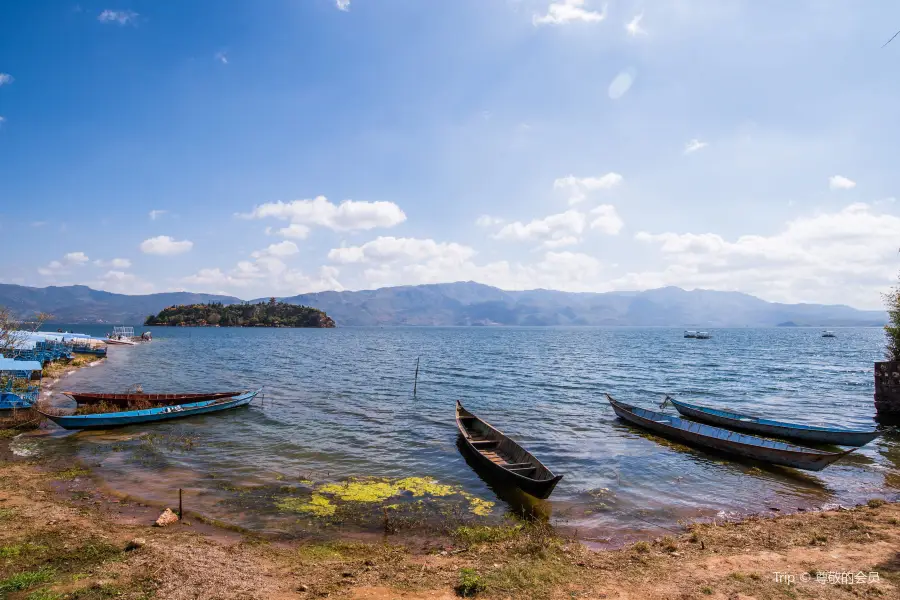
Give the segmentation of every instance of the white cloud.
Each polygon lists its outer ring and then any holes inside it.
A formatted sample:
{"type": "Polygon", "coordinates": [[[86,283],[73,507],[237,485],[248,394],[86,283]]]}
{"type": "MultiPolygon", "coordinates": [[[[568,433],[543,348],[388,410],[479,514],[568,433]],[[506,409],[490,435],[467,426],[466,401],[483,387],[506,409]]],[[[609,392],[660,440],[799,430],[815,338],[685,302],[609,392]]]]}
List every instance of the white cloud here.
{"type": "Polygon", "coordinates": [[[566,189],[570,190],[569,204],[572,205],[580,202],[584,200],[589,192],[600,190],[609,190],[621,184],[623,180],[623,176],[615,172],[611,172],[599,177],[586,177],[580,178],[570,174],[565,177],[556,179],[553,185],[554,189],[566,189]]]}
{"type": "Polygon", "coordinates": [[[138,294],[152,293],[155,287],[149,282],[141,280],[134,274],[118,270],[110,270],[103,275],[100,280],[91,284],[94,288],[115,293],[138,294]]]}
{"type": "Polygon", "coordinates": [[[157,219],[168,212],[167,210],[152,210],[149,212],[149,216],[151,220],[155,220],[157,219]]]}
{"type": "Polygon", "coordinates": [[[840,175],[836,175],[829,178],[829,188],[832,190],[846,190],[854,188],[856,186],[856,182],[846,177],[840,175]]]}
{"type": "Polygon", "coordinates": [[[89,262],[89,257],[83,252],[71,252],[64,255],[63,259],[67,264],[78,265],[83,265],[89,262]]]}
{"type": "Polygon", "coordinates": [[[266,249],[253,252],[251,256],[255,258],[270,257],[284,257],[294,255],[299,253],[299,248],[294,242],[287,240],[281,242],[269,245],[266,249]]]}
{"type": "Polygon", "coordinates": [[[625,95],[630,89],[633,84],[636,77],[636,73],[634,69],[628,68],[617,74],[608,87],[608,94],[609,98],[616,100],[625,95]]]}
{"type": "Polygon", "coordinates": [[[547,249],[554,249],[569,246],[576,245],[581,242],[580,238],[573,236],[566,236],[561,238],[551,239],[543,242],[541,246],[547,249]]]}
{"type": "Polygon", "coordinates": [[[602,22],[606,17],[607,6],[604,4],[601,11],[590,10],[585,8],[586,0],[554,0],[549,6],[545,15],[534,14],[532,21],[535,26],[548,24],[553,25],[560,25],[577,21],[586,22],[602,22]]]}
{"type": "Polygon", "coordinates": [[[135,22],[139,16],[136,12],[128,10],[124,11],[111,10],[107,9],[102,11],[98,16],[98,21],[106,23],[116,23],[120,25],[124,25],[130,23],[135,22]]]}
{"type": "Polygon", "coordinates": [[[384,237],[379,237],[360,246],[336,248],[331,250],[328,255],[329,260],[339,263],[347,264],[354,263],[387,263],[399,261],[427,261],[437,259],[454,262],[459,262],[467,260],[474,256],[476,252],[470,247],[454,243],[437,242],[431,239],[384,237]]]}
{"type": "Polygon", "coordinates": [[[283,228],[277,228],[267,227],[265,231],[267,235],[281,235],[282,237],[294,239],[303,239],[307,238],[310,232],[310,228],[308,226],[297,223],[293,223],[288,226],[283,228]]]}
{"type": "Polygon", "coordinates": [[[558,240],[568,237],[580,235],[584,231],[586,224],[586,218],[584,214],[575,210],[570,210],[563,213],[551,215],[542,219],[536,219],[526,224],[518,221],[508,224],[499,230],[493,237],[500,240],[509,241],[539,241],[544,242],[558,240]]]}
{"type": "Polygon", "coordinates": [[[689,154],[697,151],[707,146],[708,144],[695,138],[687,142],[684,149],[684,154],[689,154]]]}
{"type": "Polygon", "coordinates": [[[590,224],[590,229],[596,229],[604,233],[611,235],[616,235],[623,229],[624,223],[614,206],[610,205],[600,205],[589,212],[593,219],[590,224]]]}
{"type": "Polygon", "coordinates": [[[0,86],[1,86],[12,83],[15,79],[10,75],[6,73],[0,73],[0,86]]]}
{"type": "Polygon", "coordinates": [[[782,231],[771,236],[744,235],[731,242],[715,233],[637,233],[636,240],[657,246],[670,264],[661,272],[631,274],[616,284],[649,287],[673,285],[739,290],[784,302],[825,302],[856,303],[861,306],[872,306],[879,293],[894,281],[896,274],[897,241],[900,237],[900,217],[874,212],[870,204],[854,203],[837,212],[809,215],[786,222],[782,231]]]}
{"type": "Polygon", "coordinates": [[[643,11],[634,16],[625,26],[625,28],[628,34],[633,37],[648,33],[640,25],[644,15],[643,11]]]}
{"type": "Polygon", "coordinates": [[[143,241],[139,247],[142,252],[147,254],[164,255],[175,255],[184,253],[190,251],[193,246],[193,242],[187,240],[177,241],[169,236],[161,235],[143,241]]]}
{"type": "Polygon", "coordinates": [[[504,222],[504,219],[498,217],[494,217],[489,215],[481,215],[475,220],[475,225],[479,227],[489,227],[501,224],[504,222]]]}
{"type": "Polygon", "coordinates": [[[229,61],[228,62],[228,57],[226,52],[222,51],[215,53],[215,59],[219,61],[221,63],[225,65],[227,65],[229,61]]]}
{"type": "Polygon", "coordinates": [[[68,273],[70,267],[76,267],[83,266],[89,262],[89,257],[83,252],[70,252],[64,255],[61,260],[53,260],[44,267],[38,268],[38,273],[44,276],[53,276],[68,273]]]}
{"type": "Polygon", "coordinates": [[[350,5],[350,0],[335,0],[336,7],[340,10],[345,12],[349,11],[350,5]]]}
{"type": "Polygon", "coordinates": [[[237,216],[250,219],[276,218],[297,224],[322,226],[338,231],[367,230],[382,227],[391,227],[406,220],[406,215],[395,203],[384,201],[373,202],[346,200],[339,205],[329,202],[325,196],[319,196],[314,199],[297,200],[285,203],[281,201],[256,206],[251,213],[237,216]]]}
{"type": "Polygon", "coordinates": [[[4,116],[0,115],[0,125],[2,125],[6,120],[6,118],[4,116]]]}
{"type": "Polygon", "coordinates": [[[110,267],[116,269],[123,269],[131,267],[131,260],[124,258],[115,258],[109,261],[105,261],[100,259],[94,261],[94,265],[102,267],[110,267]]]}

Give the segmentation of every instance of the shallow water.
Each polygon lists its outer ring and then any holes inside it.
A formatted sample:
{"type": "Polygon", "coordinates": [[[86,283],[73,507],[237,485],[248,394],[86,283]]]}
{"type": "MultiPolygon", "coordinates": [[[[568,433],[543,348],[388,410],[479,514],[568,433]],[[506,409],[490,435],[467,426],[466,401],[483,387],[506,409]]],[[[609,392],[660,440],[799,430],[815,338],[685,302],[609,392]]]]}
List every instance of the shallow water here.
{"type": "MultiPolygon", "coordinates": [[[[134,347],[112,347],[107,363],[70,374],[57,388],[115,392],[140,382],[148,393],[265,387],[265,399],[246,409],[149,426],[94,433],[44,432],[46,451],[76,451],[114,490],[170,504],[184,487],[187,507],[251,529],[292,535],[333,530],[359,531],[381,527],[381,510],[346,514],[333,525],[277,508],[285,497],[308,498],[316,486],[353,477],[430,477],[465,494],[497,503],[491,515],[523,511],[523,502],[588,539],[614,542],[642,533],[676,527],[679,520],[852,503],[900,491],[900,440],[895,433],[886,435],[820,473],[807,473],[714,455],[668,442],[617,420],[602,393],[652,408],[666,393],[682,399],[798,422],[868,428],[874,423],[872,362],[880,358],[883,339],[881,329],[837,329],[837,339],[823,339],[818,328],[712,330],[712,340],[683,339],[681,330],[661,328],[340,328],[332,330],[153,328],[154,342],[134,347]],[[473,412],[514,437],[563,478],[549,502],[538,503],[489,487],[459,454],[453,411],[457,397],[473,412]],[[416,397],[412,396],[416,357],[421,357],[416,397]]],[[[398,500],[416,506],[423,521],[467,515],[465,496],[446,498],[451,508],[435,508],[406,493],[398,500]]]]}

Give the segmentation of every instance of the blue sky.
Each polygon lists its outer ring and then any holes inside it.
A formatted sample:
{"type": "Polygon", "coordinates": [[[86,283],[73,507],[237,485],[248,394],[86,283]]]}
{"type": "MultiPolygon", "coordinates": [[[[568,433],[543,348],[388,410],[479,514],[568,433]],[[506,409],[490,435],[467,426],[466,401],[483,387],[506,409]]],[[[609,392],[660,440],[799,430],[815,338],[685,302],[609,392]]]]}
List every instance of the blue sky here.
{"type": "Polygon", "coordinates": [[[181,290],[223,292],[247,298],[333,289],[363,289],[390,285],[473,280],[509,289],[548,288],[583,292],[668,286],[745,291],[774,301],[843,303],[875,309],[900,268],[900,171],[897,167],[900,40],[881,47],[900,27],[900,5],[844,1],[650,0],[274,0],[260,2],[148,2],[6,2],[0,6],[0,231],[4,241],[0,281],[34,286],[80,284],[123,293],[181,290]]]}

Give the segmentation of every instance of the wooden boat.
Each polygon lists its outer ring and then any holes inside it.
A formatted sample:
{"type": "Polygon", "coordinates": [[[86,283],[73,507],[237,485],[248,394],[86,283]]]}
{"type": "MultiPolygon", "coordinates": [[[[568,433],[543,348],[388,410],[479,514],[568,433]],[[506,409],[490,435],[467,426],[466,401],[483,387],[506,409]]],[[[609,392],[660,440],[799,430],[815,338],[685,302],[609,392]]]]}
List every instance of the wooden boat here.
{"type": "Polygon", "coordinates": [[[221,399],[148,409],[95,414],[62,416],[50,414],[37,410],[43,415],[65,429],[75,430],[90,429],[106,429],[128,425],[148,423],[222,411],[247,405],[260,393],[260,389],[252,392],[247,392],[231,398],[221,399]]]}
{"type": "Polygon", "coordinates": [[[497,429],[468,411],[457,400],[456,407],[456,423],[466,447],[477,460],[491,475],[504,482],[512,485],[540,499],[548,498],[557,484],[562,479],[562,475],[556,476],[531,454],[497,429]]]}
{"type": "Polygon", "coordinates": [[[765,435],[805,441],[806,442],[860,447],[872,441],[880,435],[876,430],[850,430],[830,427],[796,424],[760,418],[732,412],[691,404],[673,399],[667,396],[666,400],[672,404],[682,415],[698,420],[717,425],[760,433],[765,435]]]}
{"type": "Polygon", "coordinates": [[[124,408],[137,403],[148,403],[170,405],[182,404],[207,400],[215,400],[237,396],[245,393],[250,390],[203,393],[169,394],[123,393],[82,393],[66,391],[61,392],[74,400],[80,405],[86,405],[106,403],[124,408]]]}
{"type": "Polygon", "coordinates": [[[669,438],[731,454],[779,465],[814,471],[820,471],[837,460],[853,451],[831,452],[797,446],[787,443],[739,433],[619,402],[607,394],[607,398],[617,415],[624,420],[669,438]]]}

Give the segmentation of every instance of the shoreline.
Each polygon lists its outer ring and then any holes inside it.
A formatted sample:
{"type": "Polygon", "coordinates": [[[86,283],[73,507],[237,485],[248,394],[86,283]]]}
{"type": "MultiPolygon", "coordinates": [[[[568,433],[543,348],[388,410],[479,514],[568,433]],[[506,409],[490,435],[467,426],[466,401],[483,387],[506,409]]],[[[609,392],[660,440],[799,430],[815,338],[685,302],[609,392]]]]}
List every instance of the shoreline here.
{"type": "Polygon", "coordinates": [[[900,584],[900,504],[873,499],[869,504],[839,510],[770,517],[749,517],[737,522],[691,524],[668,536],[637,542],[618,550],[594,550],[539,523],[460,527],[447,535],[405,540],[386,535],[380,541],[336,540],[285,540],[219,525],[187,510],[185,520],[165,528],[151,527],[160,509],[104,491],[88,470],[60,458],[30,460],[0,453],[0,562],[0,594],[14,600],[42,591],[36,598],[312,598],[326,596],[353,598],[455,598],[461,591],[486,597],[545,598],[795,598],[896,597],[900,584]],[[846,572],[855,576],[862,571],[866,581],[846,583],[846,572]],[[844,574],[828,584],[828,574],[844,574]],[[816,574],[823,573],[827,582],[819,584],[816,574]]]}

